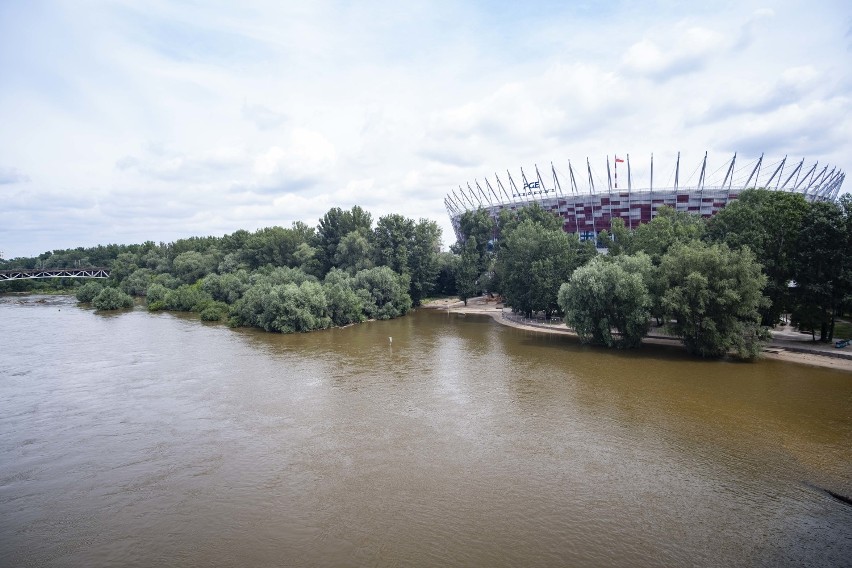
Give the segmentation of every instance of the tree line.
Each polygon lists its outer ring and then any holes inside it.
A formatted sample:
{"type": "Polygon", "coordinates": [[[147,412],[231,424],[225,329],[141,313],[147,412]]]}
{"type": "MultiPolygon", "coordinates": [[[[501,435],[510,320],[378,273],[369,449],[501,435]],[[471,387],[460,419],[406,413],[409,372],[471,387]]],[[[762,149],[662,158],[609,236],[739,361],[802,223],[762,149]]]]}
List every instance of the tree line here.
{"type": "Polygon", "coordinates": [[[799,194],[751,188],[709,220],[663,207],[651,222],[630,230],[620,218],[612,219],[611,230],[600,233],[597,244],[608,249],[608,254],[597,254],[595,245],[563,232],[561,218],[535,205],[492,217],[484,209],[463,213],[459,225],[462,238],[453,248],[458,255],[457,288],[463,300],[481,293],[501,294],[512,310],[524,314],[561,315],[585,342],[625,348],[639,345],[654,321],[683,342],[689,353],[713,357],[735,352],[745,359],[756,356],[768,332],[787,313],[800,330],[809,330],[822,341],[833,340],[835,317],[852,310],[852,196],[846,195],[836,202],[808,202],[799,194]]]}
{"type": "Polygon", "coordinates": [[[100,265],[111,268],[107,282],[89,281],[82,285],[72,278],[49,281],[20,280],[0,284],[0,291],[39,291],[49,287],[75,291],[79,301],[90,303],[100,311],[132,306],[134,297],[144,297],[149,310],[193,311],[206,320],[227,320],[231,325],[260,327],[269,331],[299,332],[403,315],[431,294],[455,294],[454,263],[451,253],[441,253],[441,231],[436,222],[424,219],[416,221],[397,214],[382,216],[374,223],[370,213],[357,206],[349,210],[331,208],[314,227],[298,221],[289,228],[271,227],[251,232],[240,230],[222,237],[193,237],[166,244],[113,245],[52,251],[36,257],[5,260],[0,268],[53,268],[100,265]]]}
{"type": "Polygon", "coordinates": [[[457,295],[463,300],[482,294],[500,294],[514,312],[561,317],[586,342],[624,348],[639,346],[654,322],[681,340],[692,354],[717,357],[733,351],[746,358],[757,355],[770,327],[788,315],[800,330],[809,330],[822,341],[832,341],[836,316],[852,311],[852,197],[845,195],[839,201],[809,203],[800,194],[751,189],[709,220],[663,207],[651,222],[629,230],[619,218],[592,243],[562,231],[562,218],[536,204],[492,217],[486,210],[467,211],[459,220],[459,238],[449,252],[441,252],[441,230],[434,221],[410,219],[396,214],[381,216],[375,224],[370,213],[357,206],[347,210],[332,207],[313,228],[302,222],[215,237],[193,237],[166,244],[113,245],[52,251],[32,258],[0,259],[0,268],[110,267],[111,275],[106,283],[69,280],[0,282],[0,291],[38,291],[50,287],[76,291],[79,301],[92,303],[97,309],[117,309],[133,303],[132,297],[144,297],[149,310],[197,311],[203,319],[282,332],[305,331],[403,315],[431,295],[457,295]],[[600,255],[596,244],[609,250],[600,255]]]}

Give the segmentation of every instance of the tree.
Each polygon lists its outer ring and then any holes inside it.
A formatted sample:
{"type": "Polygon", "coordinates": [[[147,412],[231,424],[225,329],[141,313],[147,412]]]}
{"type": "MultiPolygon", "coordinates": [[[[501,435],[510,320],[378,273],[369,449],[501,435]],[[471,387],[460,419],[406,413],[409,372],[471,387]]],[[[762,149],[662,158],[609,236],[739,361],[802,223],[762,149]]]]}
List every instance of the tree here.
{"type": "Polygon", "coordinates": [[[541,225],[549,230],[561,230],[563,227],[563,220],[559,215],[548,210],[543,209],[537,201],[530,205],[514,210],[502,209],[498,217],[498,223],[501,237],[505,236],[515,228],[525,221],[530,221],[541,225]]]}
{"type": "Polygon", "coordinates": [[[148,287],[152,281],[153,275],[152,271],[147,268],[141,268],[136,270],[120,283],[120,289],[131,296],[144,296],[148,287]]]}
{"type": "Polygon", "coordinates": [[[809,205],[803,218],[793,273],[796,284],[796,305],[793,316],[797,322],[808,322],[812,325],[818,324],[820,328],[820,342],[833,340],[835,315],[852,289],[852,279],[850,273],[852,266],[850,259],[849,248],[852,243],[850,223],[841,204],[833,202],[814,202],[809,205]]]}
{"type": "Polygon", "coordinates": [[[437,274],[435,280],[435,285],[434,292],[440,295],[457,295],[458,291],[456,286],[457,274],[461,261],[461,257],[451,252],[442,252],[437,255],[437,274]]]}
{"type": "Polygon", "coordinates": [[[327,301],[328,313],[335,325],[340,326],[365,321],[363,301],[354,290],[354,279],[345,272],[338,269],[332,269],[326,276],[323,284],[323,288],[327,301]]]}
{"type": "Polygon", "coordinates": [[[344,211],[338,207],[330,209],[319,221],[316,233],[318,250],[317,258],[320,262],[322,275],[328,272],[334,265],[333,261],[338,245],[343,237],[350,233],[362,228],[370,234],[372,230],[372,216],[357,205],[349,211],[344,211]]]}
{"type": "Polygon", "coordinates": [[[515,310],[529,315],[537,311],[544,311],[546,316],[558,309],[557,296],[561,284],[568,281],[572,273],[583,261],[583,245],[560,229],[550,229],[538,222],[527,220],[520,224],[502,239],[496,269],[501,281],[501,287],[506,303],[515,310]]]}
{"type": "Polygon", "coordinates": [[[439,267],[439,258],[441,242],[441,230],[436,222],[421,218],[414,228],[408,263],[408,270],[411,280],[409,293],[415,306],[420,305],[421,301],[436,289],[439,267]]]}
{"type": "Polygon", "coordinates": [[[133,306],[133,299],[128,295],[116,288],[110,287],[106,287],[100,291],[92,301],[93,306],[99,311],[109,311],[124,308],[129,308],[133,306]]]}
{"type": "Polygon", "coordinates": [[[558,302],[565,315],[565,323],[574,329],[583,342],[604,344],[608,347],[629,348],[638,347],[649,328],[651,299],[642,274],[653,271],[649,256],[640,253],[637,257],[622,256],[612,260],[602,256],[594,258],[587,264],[574,271],[568,283],[561,284],[558,295],[558,302]],[[617,333],[617,338],[613,333],[613,328],[617,333]]]}
{"type": "Polygon", "coordinates": [[[664,206],[659,209],[656,216],[649,223],[640,225],[628,238],[618,227],[617,222],[613,229],[615,238],[626,241],[624,251],[630,254],[642,251],[649,255],[654,265],[659,265],[664,254],[673,246],[679,243],[687,243],[693,240],[700,239],[704,231],[704,221],[700,217],[684,212],[679,212],[669,207],[664,206]]]}
{"type": "Polygon", "coordinates": [[[387,266],[399,274],[409,271],[410,248],[414,237],[414,221],[401,215],[391,214],[379,218],[374,233],[376,265],[381,266],[387,266]]]}
{"type": "Polygon", "coordinates": [[[723,244],[709,245],[696,241],[690,243],[674,245],[663,257],[660,268],[665,288],[662,304],[669,331],[680,338],[689,352],[704,357],[720,357],[734,349],[741,358],[754,358],[761,352],[761,342],[769,335],[760,325],[760,310],[769,300],[761,294],[767,280],[750,249],[746,247],[733,251],[723,244]]]}
{"type": "Polygon", "coordinates": [[[617,217],[612,219],[611,224],[611,229],[608,234],[609,240],[607,244],[609,256],[617,256],[621,254],[626,254],[633,250],[633,232],[626,227],[623,218],[617,217]]]}
{"type": "Polygon", "coordinates": [[[353,275],[359,271],[373,267],[373,246],[370,240],[370,235],[364,228],[353,231],[344,236],[340,241],[333,257],[333,266],[346,271],[353,275]]]}
{"type": "Polygon", "coordinates": [[[237,272],[222,274],[208,274],[201,282],[201,289],[208,294],[216,301],[231,304],[235,303],[243,294],[249,285],[249,273],[243,269],[237,272]]]}
{"type": "Polygon", "coordinates": [[[469,237],[464,244],[464,248],[455,273],[455,284],[459,296],[466,307],[468,298],[476,296],[479,290],[477,283],[479,272],[478,266],[479,262],[479,256],[478,245],[475,237],[469,237]]]}
{"type": "Polygon", "coordinates": [[[495,255],[495,241],[497,237],[497,224],[485,209],[478,209],[473,211],[467,211],[460,216],[459,225],[462,238],[460,244],[463,250],[468,240],[474,239],[477,247],[476,271],[477,275],[490,271],[492,262],[495,255]]]}
{"type": "Polygon", "coordinates": [[[188,251],[178,254],[173,261],[173,274],[179,278],[184,284],[192,284],[209,273],[214,272],[219,263],[215,253],[203,253],[195,251],[188,251]]]}
{"type": "Polygon", "coordinates": [[[706,238],[712,242],[725,242],[731,249],[746,246],[752,249],[768,278],[765,294],[769,297],[771,303],[762,312],[762,325],[774,325],[780,320],[781,314],[791,311],[792,303],[789,284],[793,276],[796,259],[796,250],[802,226],[803,217],[809,206],[802,194],[758,189],[750,189],[741,193],[737,200],[731,203],[708,221],[706,238]]]}
{"type": "Polygon", "coordinates": [[[401,275],[394,272],[388,267],[384,266],[360,271],[355,275],[353,287],[362,301],[365,313],[369,318],[382,319],[388,319],[398,317],[405,314],[411,309],[412,301],[408,294],[409,282],[407,275],[401,275]]]}
{"type": "Polygon", "coordinates": [[[91,303],[94,299],[102,290],[103,286],[100,282],[94,281],[88,281],[79,288],[76,293],[76,297],[79,302],[86,303],[91,303]]]}

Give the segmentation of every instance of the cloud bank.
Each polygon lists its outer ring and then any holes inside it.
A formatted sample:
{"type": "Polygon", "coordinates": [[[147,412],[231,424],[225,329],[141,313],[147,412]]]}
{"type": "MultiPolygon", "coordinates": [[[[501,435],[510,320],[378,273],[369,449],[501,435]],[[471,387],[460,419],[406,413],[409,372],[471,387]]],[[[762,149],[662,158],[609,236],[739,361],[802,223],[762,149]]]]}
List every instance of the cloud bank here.
{"type": "Polygon", "coordinates": [[[61,5],[33,2],[0,4],[0,202],[0,248],[6,257],[35,255],[46,250],[113,242],[168,241],[191,235],[215,235],[302,220],[313,225],[329,207],[360,204],[378,216],[392,212],[440,221],[446,245],[453,239],[442,200],[450,189],[505,170],[553,164],[561,172],[569,161],[602,163],[607,155],[662,156],[678,151],[697,164],[705,150],[725,161],[736,150],[744,159],[761,153],[807,157],[849,171],[852,83],[849,33],[852,9],[840,1],[816,5],[707,2],[684,9],[667,2],[569,6],[544,2],[519,7],[482,2],[394,3],[215,3],[204,5],[157,2],[61,5]]]}

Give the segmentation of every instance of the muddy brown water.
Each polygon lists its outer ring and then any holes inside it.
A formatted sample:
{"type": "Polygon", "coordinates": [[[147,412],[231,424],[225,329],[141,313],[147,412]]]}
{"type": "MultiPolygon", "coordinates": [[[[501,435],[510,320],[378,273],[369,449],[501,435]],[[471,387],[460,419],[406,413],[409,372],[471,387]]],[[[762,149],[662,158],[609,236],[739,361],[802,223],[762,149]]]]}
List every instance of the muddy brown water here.
{"type": "Polygon", "coordinates": [[[689,359],[678,349],[652,346],[627,354],[580,346],[575,340],[506,328],[489,319],[421,310],[405,318],[307,334],[285,336],[203,323],[192,317],[134,311],[103,316],[77,306],[70,297],[0,297],[0,566],[848,566],[852,553],[852,508],[817,488],[852,496],[852,374],[771,360],[750,364],[689,359]]]}

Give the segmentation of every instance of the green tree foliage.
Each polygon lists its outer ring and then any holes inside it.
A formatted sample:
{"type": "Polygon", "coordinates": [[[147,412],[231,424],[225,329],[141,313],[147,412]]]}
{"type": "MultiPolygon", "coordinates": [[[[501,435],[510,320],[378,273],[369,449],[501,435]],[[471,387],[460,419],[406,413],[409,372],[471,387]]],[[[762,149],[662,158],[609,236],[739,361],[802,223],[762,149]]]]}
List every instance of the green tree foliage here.
{"type": "Polygon", "coordinates": [[[147,268],[141,268],[136,270],[124,280],[120,282],[119,286],[122,291],[132,296],[144,296],[148,287],[152,282],[153,272],[147,268]]]}
{"type": "Polygon", "coordinates": [[[515,310],[530,315],[534,312],[544,311],[547,316],[558,309],[557,296],[561,284],[568,281],[574,270],[584,262],[586,247],[560,229],[550,229],[538,222],[527,220],[520,224],[502,239],[496,270],[501,280],[501,287],[506,303],[515,310]]]}
{"type": "Polygon", "coordinates": [[[222,302],[218,302],[214,301],[209,303],[201,310],[199,315],[201,320],[206,321],[220,321],[228,315],[229,311],[229,306],[222,302]]]}
{"type": "Polygon", "coordinates": [[[343,237],[356,230],[362,229],[370,233],[372,232],[372,215],[358,206],[354,206],[350,211],[344,211],[339,208],[332,208],[320,219],[316,232],[316,238],[318,250],[317,257],[320,263],[322,276],[334,266],[333,258],[343,237]]]}
{"type": "Polygon", "coordinates": [[[168,293],[169,289],[157,282],[150,284],[146,292],[146,302],[148,310],[155,311],[165,309],[165,300],[168,293]]]}
{"type": "Polygon", "coordinates": [[[732,249],[747,245],[754,252],[768,278],[765,294],[770,298],[770,304],[762,312],[762,325],[774,325],[780,320],[781,314],[791,311],[790,281],[793,277],[796,264],[796,253],[804,215],[809,205],[801,194],[760,189],[750,189],[741,193],[738,199],[727,206],[708,221],[706,238],[712,242],[725,243],[732,249]]]}
{"type": "Polygon", "coordinates": [[[333,258],[333,266],[346,271],[353,275],[359,271],[373,267],[373,246],[371,242],[371,234],[362,228],[353,231],[347,234],[340,240],[333,258]]]}
{"type": "Polygon", "coordinates": [[[79,288],[76,293],[76,298],[79,302],[86,303],[91,303],[94,299],[103,289],[103,284],[97,281],[88,281],[79,288]]]}
{"type": "Polygon", "coordinates": [[[327,305],[328,312],[334,325],[340,326],[365,321],[363,301],[356,292],[354,278],[343,271],[338,269],[332,269],[326,276],[323,284],[327,305]]]}
{"type": "Polygon", "coordinates": [[[284,333],[303,332],[330,327],[332,322],[327,313],[327,302],[321,285],[312,281],[306,281],[299,285],[292,283],[272,285],[265,283],[251,287],[243,297],[231,307],[231,324],[260,327],[266,330],[284,333]]]}
{"type": "Polygon", "coordinates": [[[457,278],[457,274],[461,261],[461,257],[451,252],[441,252],[436,255],[437,273],[435,283],[434,293],[440,295],[455,295],[459,293],[456,284],[457,278]]]}
{"type": "Polygon", "coordinates": [[[319,277],[322,271],[322,267],[318,255],[320,249],[305,242],[299,245],[293,255],[294,262],[295,266],[307,274],[319,277]]]}
{"type": "Polygon", "coordinates": [[[374,233],[376,264],[380,266],[387,266],[396,272],[401,274],[409,271],[409,259],[414,238],[415,225],[413,220],[397,214],[391,214],[379,218],[374,233]]]}
{"type": "Polygon", "coordinates": [[[549,230],[561,230],[563,227],[563,219],[557,214],[542,208],[539,203],[535,202],[533,204],[514,210],[505,209],[500,212],[497,222],[499,226],[500,234],[504,236],[525,221],[537,223],[549,230]]]}
{"type": "Polygon", "coordinates": [[[125,308],[129,308],[133,306],[133,298],[117,288],[107,287],[102,289],[92,301],[93,306],[99,311],[107,311],[125,308]]]}
{"type": "Polygon", "coordinates": [[[167,291],[163,301],[164,309],[172,311],[193,311],[198,312],[204,309],[213,300],[210,295],[202,290],[200,283],[192,285],[183,284],[176,289],[167,291]]]}
{"type": "Polygon", "coordinates": [[[852,244],[852,222],[843,203],[825,202],[810,203],[803,217],[793,273],[796,284],[796,304],[793,313],[794,320],[803,327],[820,328],[820,341],[829,341],[833,339],[835,315],[852,289],[852,262],[850,252],[852,244]]]}
{"type": "Polygon", "coordinates": [[[466,211],[461,216],[459,222],[463,246],[469,239],[474,239],[477,246],[477,274],[484,272],[489,267],[491,258],[494,252],[493,242],[497,237],[498,231],[497,224],[485,209],[478,209],[473,211],[466,211]]]}
{"type": "Polygon", "coordinates": [[[753,358],[759,354],[762,340],[766,338],[766,332],[760,326],[760,309],[768,300],[761,294],[767,280],[752,252],[746,246],[733,252],[725,245],[709,245],[696,241],[686,244],[676,244],[663,256],[660,268],[665,285],[662,303],[669,330],[674,335],[680,337],[689,352],[704,357],[719,357],[734,349],[741,358],[753,358]]]}
{"type": "Polygon", "coordinates": [[[241,270],[233,273],[220,274],[208,274],[201,282],[201,286],[202,290],[211,296],[213,300],[230,304],[232,304],[238,300],[249,286],[250,277],[248,271],[241,270]]]}
{"type": "Polygon", "coordinates": [[[558,292],[558,304],[565,313],[566,324],[574,329],[583,342],[603,344],[608,347],[629,348],[638,347],[649,328],[651,299],[642,275],[653,271],[650,259],[644,252],[636,256],[620,256],[613,260],[602,256],[594,258],[587,264],[575,270],[568,283],[563,283],[558,292]]]}
{"type": "Polygon", "coordinates": [[[408,273],[410,277],[410,287],[409,294],[415,306],[420,304],[423,299],[431,294],[436,290],[438,274],[440,267],[439,260],[441,241],[441,230],[436,222],[421,218],[414,227],[410,248],[410,254],[408,260],[408,273]]]}
{"type": "Polygon", "coordinates": [[[412,308],[412,301],[408,294],[409,282],[407,275],[397,274],[388,267],[383,266],[367,270],[362,270],[355,275],[353,287],[363,302],[363,307],[365,314],[368,318],[387,319],[398,317],[407,313],[412,308]]]}
{"type": "Polygon", "coordinates": [[[177,255],[174,259],[172,273],[185,284],[192,284],[211,272],[214,272],[219,263],[215,253],[203,253],[195,251],[187,251],[177,255]]]}
{"type": "Polygon", "coordinates": [[[606,237],[600,237],[601,240],[606,240],[605,246],[610,250],[608,252],[610,256],[617,256],[621,254],[629,254],[634,248],[632,240],[633,236],[633,232],[627,228],[622,218],[618,217],[611,220],[611,230],[607,233],[606,237]]]}
{"type": "Polygon", "coordinates": [[[619,253],[634,254],[638,252],[643,252],[649,255],[654,265],[658,267],[664,254],[673,246],[680,243],[686,243],[701,238],[704,232],[704,222],[700,217],[684,212],[679,212],[669,207],[661,207],[651,222],[639,226],[632,233],[624,228],[623,220],[614,221],[612,227],[614,241],[619,244],[618,250],[610,252],[619,253]]]}
{"type": "Polygon", "coordinates": [[[467,238],[460,259],[456,268],[455,281],[457,292],[460,298],[466,306],[469,298],[474,297],[479,293],[478,280],[479,274],[479,253],[478,244],[476,238],[472,236],[467,238]]]}
{"type": "Polygon", "coordinates": [[[278,226],[260,229],[249,236],[240,236],[245,239],[243,247],[236,249],[250,268],[256,268],[270,264],[274,266],[298,266],[295,254],[301,245],[310,243],[314,239],[313,229],[298,221],[290,228],[283,228],[278,226]]]}
{"type": "Polygon", "coordinates": [[[118,283],[124,280],[141,267],[138,266],[139,260],[138,255],[134,252],[122,252],[116,256],[109,266],[110,270],[110,281],[118,283]]]}

